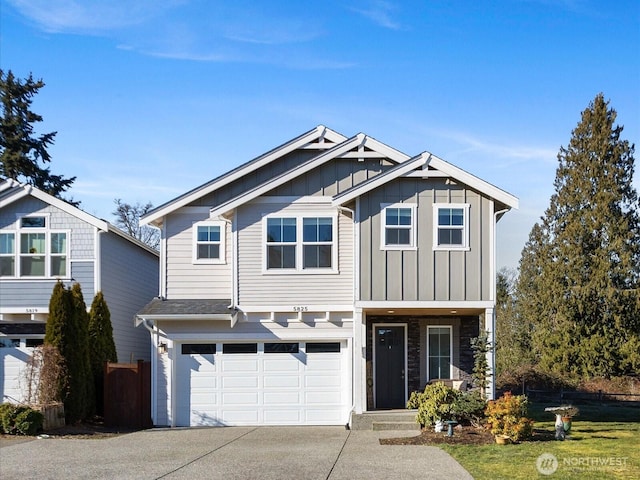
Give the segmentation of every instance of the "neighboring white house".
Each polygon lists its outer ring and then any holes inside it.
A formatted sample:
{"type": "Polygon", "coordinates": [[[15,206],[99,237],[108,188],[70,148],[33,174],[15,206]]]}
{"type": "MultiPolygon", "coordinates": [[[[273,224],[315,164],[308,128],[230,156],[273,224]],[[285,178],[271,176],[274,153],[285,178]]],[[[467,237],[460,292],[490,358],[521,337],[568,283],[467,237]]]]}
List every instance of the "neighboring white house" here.
{"type": "MultiPolygon", "coordinates": [[[[137,320],[152,332],[155,348],[152,354],[152,416],[155,425],[336,425],[349,423],[351,413],[405,406],[409,394],[435,379],[469,381],[474,362],[470,342],[483,328],[493,337],[495,298],[495,225],[505,212],[518,206],[517,198],[427,152],[410,157],[362,133],[349,138],[323,126],[318,127],[149,212],[141,222],[161,228],[160,295],[138,313],[137,320]]],[[[493,381],[487,395],[494,395],[493,381]]],[[[487,356],[493,368],[493,354],[487,356]]]]}
{"type": "Polygon", "coordinates": [[[149,333],[135,327],[134,314],[158,293],[158,253],[112,225],[38,189],[9,180],[0,182],[0,400],[18,402],[24,399],[22,371],[33,349],[43,341],[50,297],[55,284],[59,279],[68,286],[79,282],[88,309],[97,291],[102,291],[110,311],[118,360],[124,362],[140,359],[149,360],[149,333]]]}

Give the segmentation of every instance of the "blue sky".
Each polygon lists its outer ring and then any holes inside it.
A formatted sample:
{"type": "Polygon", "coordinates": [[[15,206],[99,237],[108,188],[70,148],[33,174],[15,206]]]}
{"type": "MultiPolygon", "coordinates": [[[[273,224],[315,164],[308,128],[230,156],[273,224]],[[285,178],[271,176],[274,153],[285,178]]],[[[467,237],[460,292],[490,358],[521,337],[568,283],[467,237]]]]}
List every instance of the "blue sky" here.
{"type": "MultiPolygon", "coordinates": [[[[53,173],[78,177],[70,193],[89,213],[112,221],[113,199],[159,205],[322,123],[348,136],[363,132],[412,156],[426,150],[519,197],[521,209],[508,213],[498,224],[498,266],[516,267],[529,231],[550,203],[559,147],[567,144],[582,112],[600,91],[618,113],[617,122],[625,127],[622,137],[640,146],[640,3],[636,0],[599,1],[593,0],[402,1],[396,0],[255,1],[169,0],[0,0],[0,67],[24,78],[30,73],[47,83],[34,100],[33,110],[45,117],[39,132],[58,131],[51,165],[53,173]]],[[[640,189],[637,171],[633,184],[640,189]]]]}

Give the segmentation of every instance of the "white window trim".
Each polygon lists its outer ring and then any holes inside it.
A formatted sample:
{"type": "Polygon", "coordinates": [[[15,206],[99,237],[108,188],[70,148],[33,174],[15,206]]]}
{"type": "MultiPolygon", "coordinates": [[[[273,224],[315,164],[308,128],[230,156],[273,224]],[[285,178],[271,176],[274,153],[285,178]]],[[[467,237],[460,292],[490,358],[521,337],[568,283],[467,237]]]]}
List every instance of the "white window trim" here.
{"type": "MultiPolygon", "coordinates": [[[[46,213],[23,214],[16,215],[16,219],[15,230],[3,230],[0,233],[14,235],[14,276],[2,276],[1,279],[17,279],[29,281],[47,279],[62,279],[66,280],[71,279],[70,245],[71,243],[71,230],[65,229],[50,229],[50,213],[46,213]],[[44,275],[23,275],[21,269],[22,264],[21,260],[24,254],[21,253],[22,234],[27,233],[43,233],[45,236],[45,251],[37,255],[45,257],[45,262],[44,275]],[[51,238],[52,234],[62,234],[66,234],[66,249],[64,253],[51,254],[51,238]],[[51,261],[54,256],[65,256],[65,276],[52,275],[51,270],[51,261]],[[21,227],[22,219],[30,217],[45,217],[45,227],[21,227]]],[[[6,253],[3,257],[10,257],[6,253]]]]}
{"type": "Polygon", "coordinates": [[[417,204],[413,203],[394,203],[392,204],[384,203],[380,205],[381,209],[380,230],[380,250],[417,250],[417,204]],[[411,226],[409,227],[410,233],[410,245],[386,245],[386,208],[410,208],[412,217],[411,226]]]}
{"type": "Polygon", "coordinates": [[[338,264],[338,219],[337,212],[333,211],[328,212],[324,211],[314,211],[306,214],[296,213],[295,214],[282,212],[264,215],[262,221],[262,274],[267,275],[300,274],[311,274],[315,275],[324,274],[335,274],[339,273],[338,264]],[[295,246],[296,256],[296,268],[271,269],[267,268],[268,253],[267,244],[267,220],[270,218],[296,218],[296,242],[288,244],[295,246]],[[317,243],[311,242],[303,242],[303,218],[331,218],[332,222],[332,264],[331,268],[303,268],[303,245],[307,244],[312,245],[317,243]]]}
{"type": "Polygon", "coordinates": [[[226,226],[227,222],[220,220],[206,220],[206,221],[193,222],[192,260],[193,264],[226,264],[226,226]],[[216,226],[220,228],[220,236],[219,249],[220,255],[218,259],[213,258],[199,259],[197,254],[198,250],[198,226],[216,226]]]}
{"type": "Polygon", "coordinates": [[[445,328],[449,330],[450,341],[450,345],[449,364],[450,365],[449,378],[447,379],[453,379],[453,366],[454,368],[453,361],[454,357],[453,346],[453,325],[428,325],[426,333],[426,369],[427,381],[435,380],[429,377],[430,367],[429,360],[430,362],[429,341],[429,333],[430,329],[441,328],[445,328]]]}
{"type": "Polygon", "coordinates": [[[470,251],[469,218],[470,204],[466,203],[433,203],[433,250],[438,251],[450,251],[454,250],[463,251],[470,251]],[[438,213],[440,208],[463,208],[463,216],[462,237],[463,245],[438,245],[438,233],[439,229],[438,218],[438,213]]]}

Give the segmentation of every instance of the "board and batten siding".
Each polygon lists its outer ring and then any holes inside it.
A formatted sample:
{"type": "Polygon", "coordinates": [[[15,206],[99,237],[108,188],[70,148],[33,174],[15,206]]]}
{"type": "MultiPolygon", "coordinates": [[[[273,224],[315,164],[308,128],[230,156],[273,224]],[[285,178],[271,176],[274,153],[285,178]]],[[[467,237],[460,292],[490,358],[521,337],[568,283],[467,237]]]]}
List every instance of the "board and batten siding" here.
{"type": "Polygon", "coordinates": [[[353,300],[353,254],[353,223],[350,216],[340,212],[328,204],[309,203],[305,204],[279,204],[255,202],[241,206],[238,210],[236,219],[238,227],[238,262],[239,304],[247,306],[254,305],[308,305],[351,304],[353,300]],[[296,215],[304,213],[306,215],[321,215],[330,212],[336,212],[338,221],[337,243],[338,253],[338,273],[267,273],[263,272],[264,258],[266,250],[263,239],[263,216],[270,214],[296,215]]]}
{"type": "Polygon", "coordinates": [[[225,256],[226,260],[224,264],[194,264],[193,259],[193,223],[209,220],[208,215],[208,209],[204,208],[204,213],[195,212],[188,208],[168,217],[165,222],[166,240],[166,291],[163,296],[173,299],[220,299],[231,298],[232,286],[232,273],[231,269],[232,251],[231,229],[229,225],[225,227],[226,242],[225,256]]]}
{"type": "Polygon", "coordinates": [[[481,301],[490,299],[491,259],[490,226],[493,219],[491,212],[491,200],[464,186],[456,184],[452,180],[402,178],[394,181],[361,197],[359,201],[361,262],[360,300],[367,301],[481,301]],[[469,204],[469,251],[433,250],[433,230],[435,226],[433,212],[433,203],[452,203],[469,204]],[[381,204],[408,203],[416,205],[417,229],[416,250],[384,250],[380,249],[382,221],[381,204]]]}
{"type": "MultiPolygon", "coordinates": [[[[151,344],[149,331],[141,326],[135,327],[134,315],[158,294],[159,264],[158,256],[112,232],[103,232],[100,239],[101,259],[101,289],[110,312],[118,360],[125,363],[140,359],[149,360],[151,344]]],[[[89,306],[93,298],[84,296],[89,306]]]]}

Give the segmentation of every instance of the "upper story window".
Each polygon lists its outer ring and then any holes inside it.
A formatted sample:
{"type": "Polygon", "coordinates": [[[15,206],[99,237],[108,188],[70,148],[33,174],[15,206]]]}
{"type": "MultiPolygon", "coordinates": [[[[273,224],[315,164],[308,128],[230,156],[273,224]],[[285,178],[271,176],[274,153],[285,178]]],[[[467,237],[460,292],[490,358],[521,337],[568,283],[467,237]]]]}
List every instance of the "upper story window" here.
{"type": "Polygon", "coordinates": [[[393,204],[391,205],[382,205],[381,248],[386,250],[397,249],[414,249],[416,246],[416,204],[393,204]]]}
{"type": "Polygon", "coordinates": [[[337,258],[336,244],[334,236],[336,216],[299,216],[295,217],[266,217],[265,222],[265,269],[274,272],[289,270],[313,272],[320,270],[324,273],[328,270],[336,270],[337,258]]]}
{"type": "Polygon", "coordinates": [[[42,216],[28,216],[20,218],[18,224],[20,228],[17,232],[0,232],[0,277],[69,277],[68,254],[69,247],[68,243],[69,232],[49,230],[48,225],[48,217],[42,216]]]}
{"type": "Polygon", "coordinates": [[[469,220],[469,204],[434,204],[434,220],[435,224],[434,233],[434,249],[439,250],[449,250],[460,249],[465,250],[469,249],[469,230],[468,226],[469,220]]]}
{"type": "Polygon", "coordinates": [[[193,259],[194,263],[217,264],[225,263],[225,222],[221,221],[206,221],[202,222],[198,222],[194,224],[194,246],[193,259]]]}

